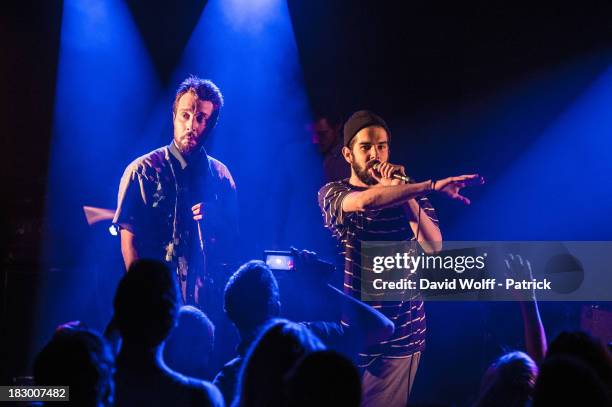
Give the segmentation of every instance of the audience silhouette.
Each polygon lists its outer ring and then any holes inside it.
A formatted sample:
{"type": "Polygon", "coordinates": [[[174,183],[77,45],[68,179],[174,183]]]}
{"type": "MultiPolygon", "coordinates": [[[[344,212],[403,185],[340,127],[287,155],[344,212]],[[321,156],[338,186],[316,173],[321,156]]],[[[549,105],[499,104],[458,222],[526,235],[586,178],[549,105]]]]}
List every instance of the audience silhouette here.
{"type": "Polygon", "coordinates": [[[114,300],[115,320],[122,339],[122,344],[116,362],[116,406],[224,406],[223,398],[217,388],[208,382],[188,377],[173,371],[165,364],[162,354],[165,341],[176,322],[179,311],[179,293],[175,275],[162,262],[151,260],[136,260],[120,282],[114,300]]]}

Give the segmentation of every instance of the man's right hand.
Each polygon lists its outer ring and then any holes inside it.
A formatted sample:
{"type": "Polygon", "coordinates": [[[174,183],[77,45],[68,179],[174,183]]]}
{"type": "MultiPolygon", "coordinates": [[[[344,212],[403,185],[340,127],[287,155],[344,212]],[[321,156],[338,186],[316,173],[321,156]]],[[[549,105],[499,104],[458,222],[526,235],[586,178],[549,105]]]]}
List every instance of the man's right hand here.
{"type": "Polygon", "coordinates": [[[468,205],[472,202],[468,198],[460,194],[459,191],[467,186],[480,185],[484,184],[484,178],[477,174],[471,174],[469,175],[464,175],[446,178],[436,181],[433,186],[434,190],[443,194],[450,198],[458,200],[468,205]]]}
{"type": "Polygon", "coordinates": [[[393,174],[397,173],[406,176],[405,170],[404,166],[399,165],[395,165],[388,162],[380,162],[368,170],[370,174],[381,186],[391,186],[403,184],[404,182],[400,180],[393,178],[393,174]]]}

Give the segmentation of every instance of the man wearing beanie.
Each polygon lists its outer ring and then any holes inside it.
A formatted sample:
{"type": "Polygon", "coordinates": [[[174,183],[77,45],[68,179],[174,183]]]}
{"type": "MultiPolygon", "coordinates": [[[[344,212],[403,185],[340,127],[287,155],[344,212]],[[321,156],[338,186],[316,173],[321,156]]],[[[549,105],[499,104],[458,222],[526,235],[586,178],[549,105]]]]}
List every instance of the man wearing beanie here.
{"type": "MultiPolygon", "coordinates": [[[[362,110],[353,114],[345,124],[343,129],[344,143],[342,154],[351,167],[350,178],[325,184],[319,191],[318,198],[325,225],[341,243],[345,259],[344,276],[344,291],[356,298],[361,299],[361,243],[365,241],[394,241],[417,240],[426,252],[434,252],[441,249],[442,237],[435,212],[425,195],[436,193],[469,204],[469,200],[458,192],[466,186],[484,183],[482,178],[476,174],[445,178],[437,181],[429,180],[417,183],[407,183],[396,176],[400,175],[407,179],[403,166],[389,163],[390,147],[390,132],[384,120],[373,112],[362,110]]],[[[360,352],[359,366],[364,369],[362,380],[363,395],[362,406],[373,407],[404,407],[407,403],[425,341],[425,316],[423,302],[420,298],[398,302],[373,302],[369,304],[395,322],[395,331],[392,337],[360,352]]]]}

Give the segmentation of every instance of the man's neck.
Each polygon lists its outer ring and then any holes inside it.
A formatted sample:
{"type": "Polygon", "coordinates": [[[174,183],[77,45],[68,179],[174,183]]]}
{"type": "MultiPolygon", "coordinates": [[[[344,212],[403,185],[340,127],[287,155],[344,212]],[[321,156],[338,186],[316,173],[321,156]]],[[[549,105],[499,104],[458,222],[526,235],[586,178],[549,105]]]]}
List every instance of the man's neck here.
{"type": "Polygon", "coordinates": [[[155,366],[164,368],[165,364],[163,361],[163,351],[164,343],[154,347],[150,348],[145,347],[139,344],[131,344],[124,341],[118,356],[118,360],[124,361],[124,364],[132,366],[149,367],[155,366]]]}
{"type": "Polygon", "coordinates": [[[174,140],[170,145],[170,149],[172,154],[177,160],[181,164],[181,168],[184,169],[189,165],[198,162],[205,154],[201,146],[188,153],[182,152],[174,140]]]}

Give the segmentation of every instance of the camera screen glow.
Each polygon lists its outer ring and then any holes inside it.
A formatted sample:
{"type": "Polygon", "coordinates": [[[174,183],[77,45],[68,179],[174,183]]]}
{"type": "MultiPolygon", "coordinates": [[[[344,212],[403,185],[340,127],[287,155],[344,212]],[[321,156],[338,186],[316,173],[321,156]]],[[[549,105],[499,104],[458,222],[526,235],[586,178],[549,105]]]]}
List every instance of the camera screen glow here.
{"type": "Polygon", "coordinates": [[[266,259],[266,263],[271,269],[276,270],[294,270],[294,260],[292,256],[284,255],[267,255],[266,259]]]}

